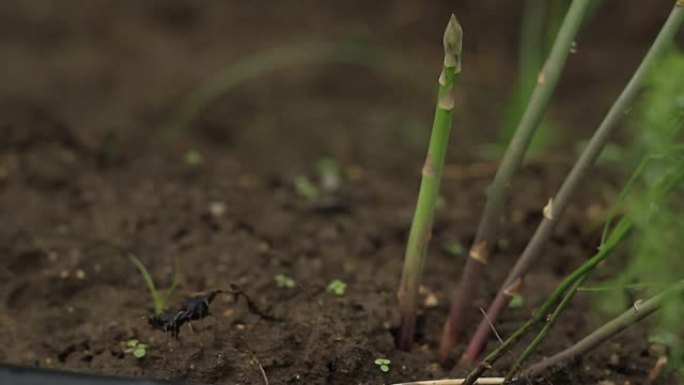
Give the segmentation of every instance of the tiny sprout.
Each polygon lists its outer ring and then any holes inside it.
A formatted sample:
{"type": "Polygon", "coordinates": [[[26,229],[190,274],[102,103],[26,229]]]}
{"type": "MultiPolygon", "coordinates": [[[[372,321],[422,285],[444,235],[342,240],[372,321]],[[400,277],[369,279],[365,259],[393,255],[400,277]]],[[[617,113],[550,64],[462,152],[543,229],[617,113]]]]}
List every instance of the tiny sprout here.
{"type": "Polygon", "coordinates": [[[203,160],[203,158],[200,152],[196,150],[193,149],[188,151],[185,156],[185,161],[188,165],[193,166],[197,166],[201,164],[203,160]]]}
{"type": "Polygon", "coordinates": [[[443,251],[447,254],[451,256],[458,256],[465,255],[466,252],[464,247],[461,243],[457,241],[452,241],[454,242],[445,242],[442,247],[443,251]]]}
{"type": "Polygon", "coordinates": [[[131,339],[126,342],[126,347],[124,350],[125,353],[131,354],[135,357],[139,359],[145,357],[148,346],[136,339],[131,339]]]}
{"type": "Polygon", "coordinates": [[[523,296],[520,294],[515,293],[517,294],[514,294],[510,302],[509,303],[509,308],[519,308],[523,306],[525,301],[523,296]]]}
{"type": "Polygon", "coordinates": [[[294,186],[296,191],[298,195],[306,199],[310,200],[314,200],[318,197],[320,193],[318,188],[305,176],[299,176],[294,179],[294,186]]]}
{"type": "Polygon", "coordinates": [[[319,174],[321,185],[323,190],[328,191],[335,191],[340,187],[341,183],[341,175],[340,168],[336,160],[332,158],[323,158],[318,161],[316,166],[319,174]]]}
{"type": "Polygon", "coordinates": [[[389,372],[391,362],[389,359],[383,358],[376,358],[374,362],[376,364],[375,365],[379,366],[380,370],[385,373],[389,372]]]}
{"type": "Polygon", "coordinates": [[[278,274],[274,276],[274,277],[277,287],[281,288],[285,288],[289,289],[294,287],[296,283],[294,279],[288,276],[282,274],[278,274]]]}
{"type": "Polygon", "coordinates": [[[506,250],[510,248],[510,240],[503,238],[504,239],[499,239],[497,242],[497,247],[502,250],[506,250]]]}
{"type": "Polygon", "coordinates": [[[329,285],[327,287],[327,291],[334,294],[339,296],[343,296],[346,292],[347,284],[343,281],[338,279],[334,279],[336,280],[331,281],[329,285]]]}

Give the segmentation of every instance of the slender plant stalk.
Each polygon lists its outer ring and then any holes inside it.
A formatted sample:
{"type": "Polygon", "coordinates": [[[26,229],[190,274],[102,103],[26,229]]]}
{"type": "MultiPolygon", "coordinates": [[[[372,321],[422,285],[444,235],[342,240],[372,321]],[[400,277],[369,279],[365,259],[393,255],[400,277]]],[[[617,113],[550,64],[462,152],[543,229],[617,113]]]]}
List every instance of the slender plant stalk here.
{"type": "Polygon", "coordinates": [[[440,361],[444,364],[452,347],[458,344],[462,332],[470,314],[470,306],[476,294],[487,264],[492,247],[495,243],[497,230],[500,222],[512,177],[519,168],[536,130],[542,120],[565,64],[575,38],[591,0],[573,0],[547,60],[537,77],[537,83],[529,103],[505,153],[492,183],[486,193],[487,198],[476,236],[471,248],[463,271],[458,289],[453,296],[451,310],[444,327],[439,353],[440,361]]]}
{"type": "MultiPolygon", "coordinates": [[[[550,315],[542,329],[533,340],[518,357],[510,369],[506,377],[507,381],[512,378],[541,343],[575,294],[580,290],[581,285],[585,282],[589,275],[587,274],[578,279],[566,293],[564,297],[558,305],[554,312],[550,315]]],[[[599,248],[603,247],[608,243],[612,223],[627,196],[642,173],[649,161],[654,158],[650,155],[645,155],[626,183],[615,202],[609,210],[602,234],[602,238],[599,248]]],[[[662,185],[661,191],[665,194],[668,193],[673,183],[677,183],[681,177],[675,174],[673,178],[666,178],[662,185]]],[[[655,199],[662,199],[664,196],[657,195],[655,199]]]]}
{"type": "MultiPolygon", "coordinates": [[[[480,363],[466,378],[465,385],[471,385],[486,370],[518,341],[528,333],[536,326],[546,321],[547,325],[521,356],[523,361],[536,348],[582,283],[598,264],[604,260],[623,240],[634,226],[634,217],[626,216],[620,219],[601,245],[597,253],[566,277],[552,294],[548,298],[537,313],[531,318],[510,337],[484,359],[480,363]],[[549,314],[553,307],[560,302],[553,314],[549,314]]],[[[652,215],[657,215],[660,203],[664,202],[667,197],[673,190],[684,182],[684,161],[674,165],[670,170],[649,193],[649,201],[652,206],[652,215]]],[[[625,190],[633,184],[633,178],[629,178],[625,190]]],[[[640,166],[633,175],[639,175],[642,170],[640,166]]],[[[649,158],[647,154],[642,164],[649,158]]]]}
{"type": "Polygon", "coordinates": [[[555,306],[561,301],[563,297],[575,284],[579,280],[590,272],[612,252],[615,248],[627,235],[633,226],[633,222],[629,218],[625,217],[619,221],[605,245],[592,257],[586,261],[565,278],[547,299],[535,315],[519,328],[508,338],[493,351],[484,358],[466,377],[465,385],[473,385],[482,374],[487,370],[504,354],[534,328],[545,321],[555,306]]]}
{"type": "Polygon", "coordinates": [[[583,355],[592,350],[607,340],[613,337],[630,326],[640,321],[660,308],[665,301],[673,296],[684,292],[684,281],[680,281],[668,290],[643,302],[637,301],[630,309],[599,328],[569,348],[526,369],[521,376],[530,378],[537,377],[549,368],[560,365],[572,359],[583,355]]]}
{"type": "Polygon", "coordinates": [[[560,302],[557,307],[547,320],[545,325],[532,341],[518,357],[510,369],[506,377],[506,383],[511,380],[513,376],[517,373],[530,356],[538,347],[547,335],[551,328],[577,292],[579,287],[583,284],[590,274],[586,274],[578,279],[566,293],[564,297],[560,302]]]}
{"type": "Polygon", "coordinates": [[[537,259],[550,236],[556,223],[563,213],[571,197],[600,154],[620,118],[629,111],[631,104],[635,100],[648,72],[657,60],[668,48],[684,20],[684,1],[680,0],[676,4],[671,13],[639,67],[608,113],[553,199],[552,198],[544,209],[544,218],[508,276],[488,310],[486,320],[481,321],[475,334],[471,340],[462,359],[463,363],[468,364],[475,361],[483,349],[490,334],[490,322],[495,323],[514,295],[520,291],[525,274],[537,259]]]}
{"type": "Polygon", "coordinates": [[[157,289],[153,279],[144,264],[133,254],[129,254],[129,260],[135,265],[142,277],[150,293],[152,300],[155,314],[158,315],[163,312],[171,295],[177,287],[180,282],[180,271],[179,260],[177,257],[174,262],[174,274],[171,286],[167,290],[163,292],[157,289]]]}
{"type": "Polygon", "coordinates": [[[454,102],[454,83],[461,71],[462,28],[453,14],[447,25],[444,35],[444,63],[442,72],[439,79],[439,88],[436,108],[428,152],[422,171],[422,179],[417,203],[406,249],[403,273],[398,293],[399,307],[401,315],[401,331],[397,342],[400,349],[409,350],[414,339],[418,291],[421,282],[423,266],[432,229],[433,220],[451,127],[454,102]]]}

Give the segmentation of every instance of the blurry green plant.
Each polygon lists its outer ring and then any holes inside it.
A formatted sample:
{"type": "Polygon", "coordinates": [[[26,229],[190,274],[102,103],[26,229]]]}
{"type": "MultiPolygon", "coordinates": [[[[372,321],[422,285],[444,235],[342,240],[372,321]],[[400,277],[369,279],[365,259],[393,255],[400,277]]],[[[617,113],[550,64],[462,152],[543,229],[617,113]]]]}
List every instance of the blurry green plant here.
{"type": "Polygon", "coordinates": [[[185,155],[185,161],[187,165],[194,167],[201,165],[203,161],[203,157],[201,153],[199,151],[192,149],[194,150],[189,150],[185,155]]]}
{"type": "Polygon", "coordinates": [[[313,181],[305,175],[297,175],[293,180],[294,187],[297,195],[308,200],[313,201],[319,198],[323,195],[333,193],[341,187],[343,180],[343,174],[339,164],[334,158],[325,157],[318,160],[316,163],[317,178],[313,181]]]}
{"type": "Polygon", "coordinates": [[[457,241],[448,241],[450,242],[445,242],[442,246],[442,250],[447,254],[451,256],[460,256],[465,255],[466,251],[466,249],[463,245],[463,244],[457,241]]]}
{"type": "Polygon", "coordinates": [[[338,296],[342,296],[346,294],[347,286],[347,285],[344,281],[337,279],[333,279],[329,284],[326,289],[328,292],[334,294],[338,296]]]}
{"type": "MultiPolygon", "coordinates": [[[[529,102],[537,82],[537,76],[550,49],[553,41],[557,33],[564,16],[563,12],[552,12],[558,9],[558,2],[566,3],[568,0],[526,0],[521,24],[519,46],[518,75],[510,100],[504,109],[500,132],[496,143],[485,148],[484,154],[497,159],[502,155],[515,133],[518,124],[529,102]],[[547,7],[553,9],[547,13],[547,7]]],[[[528,154],[533,156],[549,146],[552,142],[559,140],[561,131],[552,118],[546,118],[540,125],[533,137],[528,149],[528,154]]]]}
{"type": "Polygon", "coordinates": [[[519,308],[523,306],[525,302],[525,299],[523,295],[519,293],[516,293],[511,300],[509,304],[508,303],[509,308],[519,308]]]}
{"type": "MultiPolygon", "coordinates": [[[[630,242],[631,246],[630,258],[622,272],[610,285],[620,287],[640,285],[644,288],[639,294],[657,292],[684,279],[684,259],[679,254],[684,248],[684,177],[674,181],[674,194],[659,204],[649,201],[648,197],[657,187],[658,181],[671,175],[682,174],[684,169],[684,142],[682,138],[684,121],[684,52],[673,50],[659,62],[659,69],[649,77],[646,97],[637,110],[635,129],[635,151],[650,153],[650,167],[645,168],[639,181],[640,188],[627,199],[624,213],[636,219],[637,232],[630,242]]],[[[684,309],[679,298],[664,302],[653,324],[653,335],[684,336],[684,309]]],[[[600,308],[615,313],[628,305],[628,293],[623,290],[606,292],[600,298],[600,308]]],[[[680,338],[667,340],[671,351],[671,362],[680,367],[684,366],[684,346],[680,338]]]]}
{"type": "Polygon", "coordinates": [[[304,175],[300,175],[295,177],[293,181],[295,190],[299,196],[308,200],[314,200],[319,197],[320,191],[316,185],[312,182],[304,175]]]}
{"type": "MultiPolygon", "coordinates": [[[[500,132],[496,143],[484,147],[484,155],[497,159],[501,156],[514,135],[519,121],[520,121],[533,93],[539,72],[544,63],[544,58],[549,54],[556,36],[561,26],[569,0],[526,0],[520,29],[518,65],[518,76],[510,99],[503,112],[503,119],[500,132]]],[[[562,123],[556,120],[550,112],[541,123],[531,140],[528,150],[528,157],[537,155],[549,147],[563,140],[563,131],[562,123]]],[[[603,1],[595,0],[588,7],[587,16],[582,23],[586,24],[603,1]]],[[[577,46],[573,43],[571,53],[577,52],[577,46]]]]}
{"type": "Polygon", "coordinates": [[[274,276],[274,277],[277,287],[282,288],[290,289],[295,287],[296,283],[294,279],[290,277],[283,274],[278,274],[274,276]]]}
{"type": "Polygon", "coordinates": [[[168,304],[168,300],[173,292],[177,287],[180,282],[180,263],[178,258],[175,259],[174,264],[174,273],[173,280],[170,287],[167,290],[163,291],[158,290],[149,272],[142,262],[133,254],[128,255],[130,261],[135,265],[143,279],[150,293],[153,304],[154,313],[158,315],[162,313],[168,304]]]}
{"type": "Polygon", "coordinates": [[[321,187],[324,191],[331,192],[336,190],[342,185],[342,173],[338,162],[334,158],[326,157],[318,160],[316,166],[318,173],[321,187]]]}

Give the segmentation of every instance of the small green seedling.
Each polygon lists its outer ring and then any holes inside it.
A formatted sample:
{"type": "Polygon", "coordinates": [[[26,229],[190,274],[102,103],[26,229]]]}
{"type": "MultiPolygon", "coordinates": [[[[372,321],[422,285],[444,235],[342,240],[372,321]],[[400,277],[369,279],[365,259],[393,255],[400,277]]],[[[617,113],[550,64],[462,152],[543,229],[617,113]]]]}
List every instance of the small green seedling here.
{"type": "Polygon", "coordinates": [[[510,240],[505,238],[504,238],[497,240],[497,247],[502,250],[508,250],[510,247],[510,240]]]}
{"type": "Polygon", "coordinates": [[[327,291],[336,295],[341,296],[345,295],[347,287],[347,285],[344,281],[337,279],[332,280],[327,287],[327,291]]]}
{"type": "Polygon", "coordinates": [[[152,299],[155,315],[160,315],[166,307],[169,298],[180,282],[180,270],[178,257],[175,261],[174,276],[171,285],[167,290],[163,291],[158,290],[149,272],[142,262],[133,254],[129,254],[129,260],[135,265],[142,277],[150,293],[152,299]]]}
{"type": "Polygon", "coordinates": [[[342,178],[340,169],[339,165],[335,159],[331,158],[323,158],[317,161],[316,167],[319,175],[321,188],[325,191],[333,191],[338,190],[342,182],[342,178]]]}
{"type": "Polygon", "coordinates": [[[274,276],[274,277],[277,287],[282,288],[290,289],[295,287],[296,283],[294,279],[288,276],[282,274],[278,274],[274,276]]]}
{"type": "Polygon", "coordinates": [[[310,200],[314,200],[318,198],[320,194],[319,190],[306,176],[300,175],[294,179],[294,186],[297,193],[300,197],[310,200]]]}
{"type": "Polygon", "coordinates": [[[519,308],[523,306],[525,301],[524,297],[520,294],[519,293],[515,293],[508,306],[510,308],[519,308]]]}
{"type": "Polygon", "coordinates": [[[185,156],[185,162],[190,166],[198,166],[202,163],[203,159],[203,158],[200,152],[196,150],[192,149],[187,152],[185,156]]]}
{"type": "Polygon", "coordinates": [[[461,256],[466,254],[466,251],[464,247],[460,242],[456,241],[452,241],[448,242],[445,242],[442,247],[443,251],[447,254],[451,256],[461,256]]]}
{"type": "Polygon", "coordinates": [[[148,346],[137,339],[131,339],[125,342],[126,347],[124,350],[125,353],[130,354],[139,359],[145,357],[148,346]]]}
{"type": "Polygon", "coordinates": [[[376,358],[374,362],[378,367],[379,365],[380,370],[385,373],[389,372],[390,368],[391,361],[389,359],[383,358],[376,358]]]}

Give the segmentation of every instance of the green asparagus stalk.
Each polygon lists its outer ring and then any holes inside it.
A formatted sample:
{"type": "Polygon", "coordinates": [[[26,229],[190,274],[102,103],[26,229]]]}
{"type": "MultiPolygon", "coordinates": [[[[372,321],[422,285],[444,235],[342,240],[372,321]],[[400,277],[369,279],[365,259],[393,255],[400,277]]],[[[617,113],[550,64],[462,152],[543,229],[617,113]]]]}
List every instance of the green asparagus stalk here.
{"type": "Polygon", "coordinates": [[[401,329],[398,341],[399,349],[409,350],[414,338],[418,290],[421,283],[423,267],[428,245],[431,235],[434,213],[439,190],[452,121],[452,112],[454,105],[454,83],[461,70],[462,28],[453,14],[447,25],[444,35],[444,63],[442,72],[439,79],[439,88],[436,108],[428,152],[422,171],[422,179],[417,203],[406,249],[404,267],[401,282],[398,292],[399,310],[401,314],[401,329]]]}
{"type": "Polygon", "coordinates": [[[485,270],[492,247],[495,243],[497,230],[503,211],[511,180],[522,163],[524,156],[548,106],[572,47],[575,38],[592,0],[574,0],[569,8],[547,60],[537,77],[537,84],[528,105],[502,160],[493,182],[487,190],[487,198],[478,229],[462,274],[458,289],[453,296],[452,304],[449,317],[445,324],[439,354],[441,363],[445,362],[452,347],[458,344],[463,329],[468,319],[470,307],[485,270]]]}
{"type": "MultiPolygon", "coordinates": [[[[625,215],[615,226],[602,244],[597,253],[566,277],[548,298],[534,316],[518,329],[496,349],[485,357],[476,368],[471,371],[466,378],[463,385],[472,385],[482,373],[483,373],[517,342],[539,325],[546,323],[542,330],[519,357],[513,366],[506,379],[513,375],[537,347],[546,335],[555,321],[576,292],[578,288],[592,271],[619,246],[634,226],[636,219],[644,220],[641,218],[636,218],[632,215],[625,215]]],[[[679,161],[671,166],[670,170],[649,193],[648,201],[652,211],[652,215],[657,215],[661,205],[674,190],[684,182],[684,161],[679,161]]],[[[634,179],[632,177],[625,188],[629,188],[634,179]]],[[[637,175],[642,171],[640,166],[633,175],[637,175]]],[[[649,159],[647,155],[642,165],[649,159]]]]}
{"type": "Polygon", "coordinates": [[[481,375],[493,365],[499,358],[536,327],[545,321],[547,316],[559,302],[561,302],[567,292],[574,286],[576,282],[584,277],[611,254],[615,247],[627,236],[633,225],[631,218],[623,218],[616,226],[612,233],[610,238],[602,248],[591,258],[581,265],[565,278],[547,299],[535,315],[519,328],[508,338],[493,351],[484,358],[466,377],[463,385],[473,385],[481,375]]]}
{"type": "Polygon", "coordinates": [[[521,288],[524,277],[541,253],[555,226],[563,214],[574,192],[578,188],[600,154],[621,117],[629,111],[633,102],[636,98],[648,72],[669,46],[684,20],[684,0],[679,0],[674,7],[650,49],[627,85],[613,105],[592,137],[588,145],[579,158],[555,196],[544,209],[544,217],[531,239],[508,276],[488,310],[486,320],[481,321],[462,358],[462,362],[471,363],[475,361],[484,347],[490,333],[491,323],[495,323],[501,313],[506,307],[513,296],[518,293],[521,288]]]}
{"type": "MultiPolygon", "coordinates": [[[[544,339],[560,315],[583,283],[589,277],[590,270],[584,276],[580,277],[566,293],[554,311],[549,315],[543,328],[532,341],[518,357],[510,369],[506,377],[508,381],[514,376],[526,361],[534,352],[544,339]]],[[[661,181],[650,190],[647,202],[653,212],[657,212],[660,207],[662,207],[665,201],[672,190],[684,182],[684,161],[678,161],[670,166],[671,168],[661,181]]],[[[649,161],[653,157],[650,155],[646,155],[625,186],[613,208],[620,207],[622,202],[637,179],[649,161]]],[[[612,231],[600,245],[600,249],[608,248],[612,249],[622,240],[613,236],[616,231],[612,231]]],[[[603,233],[606,234],[612,218],[609,218],[603,233]]],[[[618,225],[618,229],[621,224],[629,220],[629,218],[622,218],[618,225]]],[[[616,213],[612,210],[611,217],[616,213]]]]}

